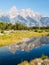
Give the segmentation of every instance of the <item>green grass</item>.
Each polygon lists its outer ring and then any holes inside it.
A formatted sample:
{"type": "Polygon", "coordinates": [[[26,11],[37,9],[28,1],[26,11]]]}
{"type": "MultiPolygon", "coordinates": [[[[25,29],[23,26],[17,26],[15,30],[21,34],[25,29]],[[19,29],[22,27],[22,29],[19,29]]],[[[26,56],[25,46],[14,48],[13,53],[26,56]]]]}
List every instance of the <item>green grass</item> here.
{"type": "Polygon", "coordinates": [[[46,36],[49,32],[44,32],[46,31],[40,32],[35,32],[31,30],[30,31],[26,30],[26,31],[21,30],[23,31],[17,30],[15,32],[11,32],[8,34],[4,32],[5,33],[1,33],[4,35],[0,35],[0,46],[3,46],[14,43],[21,42],[23,38],[29,38],[41,36],[46,36]]]}

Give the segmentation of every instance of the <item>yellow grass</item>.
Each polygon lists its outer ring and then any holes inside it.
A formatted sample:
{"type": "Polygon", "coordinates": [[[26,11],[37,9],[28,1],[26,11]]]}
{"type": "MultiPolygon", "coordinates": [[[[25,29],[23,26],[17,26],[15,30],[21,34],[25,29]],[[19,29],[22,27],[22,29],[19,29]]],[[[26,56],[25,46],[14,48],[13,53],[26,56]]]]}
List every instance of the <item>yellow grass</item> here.
{"type": "Polygon", "coordinates": [[[43,35],[44,36],[48,34],[48,32],[43,31],[42,33],[31,31],[18,31],[14,32],[10,32],[7,36],[6,34],[8,33],[3,34],[5,35],[0,35],[0,46],[4,46],[10,44],[22,41],[23,38],[29,38],[41,36],[43,35]]]}

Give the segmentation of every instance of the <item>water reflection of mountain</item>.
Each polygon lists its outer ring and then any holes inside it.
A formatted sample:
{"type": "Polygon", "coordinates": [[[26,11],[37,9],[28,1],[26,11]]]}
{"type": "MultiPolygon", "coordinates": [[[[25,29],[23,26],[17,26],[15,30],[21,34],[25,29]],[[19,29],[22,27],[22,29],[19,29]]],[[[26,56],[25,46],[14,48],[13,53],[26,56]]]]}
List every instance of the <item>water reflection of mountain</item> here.
{"type": "Polygon", "coordinates": [[[32,38],[28,40],[18,43],[12,44],[6,47],[12,52],[15,53],[16,50],[27,51],[28,51],[41,46],[49,43],[49,36],[42,36],[40,37],[32,38]]]}

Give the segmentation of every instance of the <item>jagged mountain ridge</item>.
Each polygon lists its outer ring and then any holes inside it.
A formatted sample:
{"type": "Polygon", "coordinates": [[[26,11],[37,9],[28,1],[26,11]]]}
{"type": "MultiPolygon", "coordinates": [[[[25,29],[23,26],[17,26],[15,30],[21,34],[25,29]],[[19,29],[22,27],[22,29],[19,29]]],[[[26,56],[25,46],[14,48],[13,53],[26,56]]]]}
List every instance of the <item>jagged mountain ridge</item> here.
{"type": "Polygon", "coordinates": [[[13,7],[5,14],[4,12],[0,11],[0,21],[5,22],[9,22],[13,23],[20,22],[25,25],[28,26],[49,26],[49,17],[44,16],[38,13],[31,10],[32,9],[27,9],[17,10],[15,6],[13,7]]]}

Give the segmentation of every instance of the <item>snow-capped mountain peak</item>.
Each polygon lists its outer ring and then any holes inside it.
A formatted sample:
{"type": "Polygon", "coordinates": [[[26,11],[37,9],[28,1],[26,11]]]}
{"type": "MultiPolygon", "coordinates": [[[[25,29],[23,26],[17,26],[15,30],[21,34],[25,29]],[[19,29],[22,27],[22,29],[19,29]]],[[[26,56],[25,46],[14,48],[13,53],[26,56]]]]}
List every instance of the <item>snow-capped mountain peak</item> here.
{"type": "Polygon", "coordinates": [[[18,15],[18,11],[14,5],[7,13],[10,17],[11,18],[13,18],[17,16],[18,15]]]}
{"type": "Polygon", "coordinates": [[[33,17],[40,16],[42,15],[38,13],[31,10],[30,8],[26,9],[16,10],[18,9],[14,6],[6,13],[11,17],[9,18],[13,18],[17,16],[17,15],[21,15],[23,17],[27,17],[28,16],[33,17]]]}
{"type": "Polygon", "coordinates": [[[0,12],[0,21],[6,22],[17,23],[15,22],[20,22],[25,25],[28,26],[49,26],[49,17],[46,17],[41,14],[39,14],[39,13],[34,11],[29,8],[25,9],[17,10],[16,6],[14,6],[5,14],[1,9],[0,12]]]}

